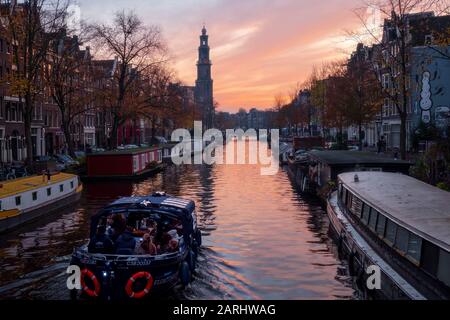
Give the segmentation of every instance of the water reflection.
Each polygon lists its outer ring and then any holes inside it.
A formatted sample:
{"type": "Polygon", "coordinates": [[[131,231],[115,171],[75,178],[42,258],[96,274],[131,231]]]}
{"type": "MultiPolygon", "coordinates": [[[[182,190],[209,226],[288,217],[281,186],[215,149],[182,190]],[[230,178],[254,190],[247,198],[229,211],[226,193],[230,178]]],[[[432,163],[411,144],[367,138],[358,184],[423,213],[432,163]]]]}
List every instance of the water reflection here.
{"type": "Polygon", "coordinates": [[[285,170],[274,176],[261,176],[259,165],[192,165],[177,167],[170,167],[163,173],[148,179],[136,182],[96,183],[87,185],[81,202],[77,207],[45,219],[0,239],[0,298],[67,299],[64,271],[73,248],[87,241],[89,219],[98,209],[120,196],[143,195],[162,190],[174,195],[190,198],[196,201],[200,228],[204,235],[204,247],[199,258],[199,269],[194,283],[185,290],[174,292],[174,298],[187,299],[320,299],[353,298],[354,292],[340,262],[331,250],[331,243],[327,235],[328,223],[323,211],[318,204],[302,198],[293,187],[285,170]]]}

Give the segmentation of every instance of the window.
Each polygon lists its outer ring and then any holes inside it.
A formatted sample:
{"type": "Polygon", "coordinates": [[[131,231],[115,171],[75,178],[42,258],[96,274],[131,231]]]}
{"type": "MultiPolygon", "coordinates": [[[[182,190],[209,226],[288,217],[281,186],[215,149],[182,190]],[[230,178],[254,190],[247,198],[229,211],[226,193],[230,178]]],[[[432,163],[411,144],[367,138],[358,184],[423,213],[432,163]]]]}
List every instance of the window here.
{"type": "Polygon", "coordinates": [[[37,192],[33,192],[32,195],[32,200],[35,201],[37,200],[37,192]]]}
{"type": "Polygon", "coordinates": [[[438,271],[438,279],[445,283],[448,286],[450,286],[450,271],[449,273],[450,267],[450,253],[445,251],[441,249],[440,252],[439,262],[438,271]]]}
{"type": "Polygon", "coordinates": [[[51,192],[52,194],[51,188],[47,188],[47,196],[51,196],[51,192]]]}
{"type": "Polygon", "coordinates": [[[70,183],[71,189],[75,188],[74,187],[74,183],[72,180],[70,183]]]}
{"type": "Polygon", "coordinates": [[[386,221],[387,221],[386,217],[381,214],[378,214],[378,220],[377,224],[376,229],[377,234],[381,237],[384,237],[384,234],[386,225],[386,221]]]}
{"type": "Polygon", "coordinates": [[[62,184],[59,186],[60,192],[63,192],[64,190],[64,185],[62,184]]]}
{"type": "Polygon", "coordinates": [[[395,248],[405,253],[406,253],[408,249],[409,235],[409,231],[402,227],[398,227],[396,237],[395,244],[395,248]]]}
{"type": "Polygon", "coordinates": [[[370,213],[371,207],[365,204],[364,205],[364,210],[363,208],[361,219],[364,224],[368,224],[370,216],[370,213]]]}
{"type": "Polygon", "coordinates": [[[422,239],[418,236],[414,234],[410,233],[409,237],[407,255],[409,257],[413,260],[418,263],[420,262],[421,249],[422,243],[422,239]]]}
{"type": "Polygon", "coordinates": [[[341,196],[341,200],[344,205],[345,203],[347,190],[344,188],[342,188],[341,196]]]}
{"type": "Polygon", "coordinates": [[[15,196],[15,200],[16,206],[20,206],[21,204],[21,196],[17,196],[16,198],[15,196]]]}
{"type": "Polygon", "coordinates": [[[376,228],[377,219],[379,214],[376,210],[372,209],[371,212],[368,225],[370,229],[372,229],[374,232],[376,228]]]}
{"type": "Polygon", "coordinates": [[[387,220],[386,229],[386,234],[385,239],[391,243],[394,244],[395,242],[397,230],[397,225],[393,222],[391,220],[387,220]]]}
{"type": "Polygon", "coordinates": [[[352,196],[353,196],[351,192],[347,191],[347,199],[346,204],[348,209],[351,208],[352,202],[352,196]]]}
{"type": "Polygon", "coordinates": [[[383,74],[382,79],[382,87],[385,89],[389,89],[390,87],[389,74],[383,74]]]}
{"type": "Polygon", "coordinates": [[[2,201],[0,199],[0,212],[2,209],[2,201]]]}
{"type": "Polygon", "coordinates": [[[351,207],[351,211],[353,214],[359,218],[361,215],[362,208],[363,204],[361,200],[358,197],[354,196],[353,197],[352,205],[351,207]]]}
{"type": "Polygon", "coordinates": [[[439,248],[435,245],[425,240],[423,240],[422,252],[421,259],[421,265],[424,270],[430,274],[436,277],[438,269],[439,255],[439,248]]]}

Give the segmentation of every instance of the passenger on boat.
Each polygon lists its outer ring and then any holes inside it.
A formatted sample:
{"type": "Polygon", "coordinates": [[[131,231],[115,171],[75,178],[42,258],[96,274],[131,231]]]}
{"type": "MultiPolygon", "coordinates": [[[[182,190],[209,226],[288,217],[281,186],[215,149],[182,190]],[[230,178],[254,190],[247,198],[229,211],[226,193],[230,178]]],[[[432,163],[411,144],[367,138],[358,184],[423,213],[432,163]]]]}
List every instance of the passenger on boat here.
{"type": "Polygon", "coordinates": [[[161,238],[161,242],[159,246],[158,247],[158,251],[162,253],[171,252],[175,252],[178,250],[179,246],[179,242],[180,238],[178,234],[177,230],[173,229],[167,232],[164,232],[161,238]]]}
{"type": "Polygon", "coordinates": [[[151,235],[147,233],[147,234],[144,235],[142,243],[139,245],[136,251],[137,254],[140,255],[157,255],[157,249],[154,243],[153,244],[153,239],[151,235]]]}
{"type": "Polygon", "coordinates": [[[126,228],[124,232],[120,234],[115,242],[116,252],[116,254],[123,255],[133,255],[136,247],[136,241],[131,228],[126,228]]]}
{"type": "Polygon", "coordinates": [[[97,232],[93,239],[89,242],[88,248],[89,252],[94,253],[110,254],[114,253],[114,243],[106,233],[106,227],[105,225],[101,225],[97,228],[97,232]]]}
{"type": "Polygon", "coordinates": [[[176,252],[178,251],[179,247],[179,241],[175,239],[171,239],[169,242],[168,249],[167,251],[171,253],[176,252]]]}
{"type": "Polygon", "coordinates": [[[108,230],[108,234],[111,238],[115,242],[124,231],[125,233],[126,227],[126,221],[124,217],[120,214],[116,214],[109,218],[108,219],[108,226],[109,224],[108,230]]]}

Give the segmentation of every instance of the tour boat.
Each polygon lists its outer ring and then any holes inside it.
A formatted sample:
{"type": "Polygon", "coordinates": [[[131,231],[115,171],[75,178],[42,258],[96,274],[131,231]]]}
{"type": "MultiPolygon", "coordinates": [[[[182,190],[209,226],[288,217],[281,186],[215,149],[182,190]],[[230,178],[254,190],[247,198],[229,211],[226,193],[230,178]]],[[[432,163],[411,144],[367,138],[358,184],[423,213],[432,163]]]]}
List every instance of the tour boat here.
{"type": "MultiPolygon", "coordinates": [[[[111,300],[139,299],[165,292],[179,284],[186,286],[191,282],[201,244],[201,233],[197,226],[195,203],[190,200],[169,196],[161,192],[157,192],[149,196],[121,198],[102,209],[92,218],[89,244],[74,249],[71,262],[71,266],[78,266],[81,272],[81,289],[71,289],[71,299],[81,298],[111,300]],[[142,251],[145,240],[151,237],[154,244],[154,252],[142,251]],[[164,242],[170,233],[171,242],[176,237],[176,246],[164,249],[164,242]],[[120,228],[114,222],[115,218],[121,220],[126,229],[120,228]],[[124,249],[124,242],[121,238],[126,233],[129,247],[124,249]],[[125,230],[116,237],[113,236],[120,230],[125,230]]],[[[146,248],[150,248],[149,241],[146,248]]]]}
{"type": "Polygon", "coordinates": [[[64,173],[59,173],[52,175],[48,175],[27,177],[3,182],[0,182],[0,232],[4,232],[20,226],[26,223],[44,216],[79,200],[81,195],[82,187],[79,181],[78,176],[64,173]]]}
{"type": "Polygon", "coordinates": [[[339,252],[348,258],[350,274],[354,275],[368,297],[394,299],[450,299],[450,193],[439,189],[408,176],[397,173],[373,172],[354,172],[338,175],[338,190],[329,197],[327,205],[327,212],[330,219],[333,232],[338,242],[339,252]],[[370,275],[367,268],[371,266],[379,267],[381,279],[379,290],[367,290],[367,281],[370,275]]]}

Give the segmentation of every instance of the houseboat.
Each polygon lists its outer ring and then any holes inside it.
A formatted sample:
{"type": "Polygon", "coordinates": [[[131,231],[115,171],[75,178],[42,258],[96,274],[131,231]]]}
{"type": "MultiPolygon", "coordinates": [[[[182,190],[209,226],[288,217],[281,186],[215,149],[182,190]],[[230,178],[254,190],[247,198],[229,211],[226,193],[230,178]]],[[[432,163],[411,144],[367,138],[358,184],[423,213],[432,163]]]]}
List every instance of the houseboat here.
{"type": "Polygon", "coordinates": [[[340,251],[348,259],[350,274],[354,275],[365,290],[367,297],[387,299],[415,299],[419,300],[430,299],[450,299],[450,193],[439,189],[408,176],[396,173],[376,172],[355,172],[338,175],[338,190],[331,195],[327,202],[327,212],[331,222],[332,233],[337,240],[340,251]],[[370,265],[380,267],[381,277],[381,288],[377,290],[367,290],[367,269],[370,265]]]}
{"type": "Polygon", "coordinates": [[[131,179],[151,174],[159,171],[164,168],[163,159],[165,149],[160,147],[154,147],[152,148],[142,148],[126,150],[121,150],[96,153],[87,155],[87,176],[85,179],[91,180],[110,179],[131,179]]]}
{"type": "Polygon", "coordinates": [[[64,173],[59,173],[52,175],[34,176],[17,179],[0,183],[0,233],[8,231],[21,225],[53,212],[79,200],[82,189],[78,176],[64,173]]]}
{"type": "Polygon", "coordinates": [[[335,183],[339,174],[347,172],[358,171],[398,172],[404,174],[409,174],[409,170],[412,163],[405,161],[381,156],[370,152],[348,151],[318,151],[314,150],[306,153],[308,160],[304,161],[304,156],[300,164],[294,163],[290,165],[290,170],[297,184],[303,192],[308,193],[317,194],[331,182],[335,183]]]}
{"type": "Polygon", "coordinates": [[[140,299],[166,292],[179,283],[184,286],[188,285],[192,280],[192,274],[195,270],[199,249],[202,243],[201,232],[197,226],[195,204],[192,200],[173,197],[160,191],[148,196],[122,198],[112,203],[101,210],[92,218],[89,244],[74,249],[71,265],[76,265],[82,270],[81,279],[82,288],[78,290],[71,290],[71,299],[81,298],[109,300],[140,299]],[[123,241],[125,233],[128,241],[123,241]]]}

